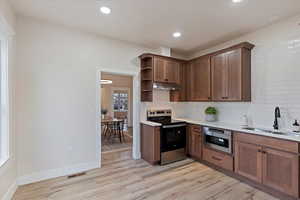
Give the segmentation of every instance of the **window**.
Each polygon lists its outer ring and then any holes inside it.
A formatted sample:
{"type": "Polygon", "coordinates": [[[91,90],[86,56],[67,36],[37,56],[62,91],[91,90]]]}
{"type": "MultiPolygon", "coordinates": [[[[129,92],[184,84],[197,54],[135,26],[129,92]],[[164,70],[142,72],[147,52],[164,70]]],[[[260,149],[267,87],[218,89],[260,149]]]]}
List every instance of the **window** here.
{"type": "Polygon", "coordinates": [[[8,84],[8,38],[5,34],[1,34],[1,30],[0,32],[0,114],[1,112],[0,119],[0,166],[2,166],[9,158],[9,103],[8,84]]]}
{"type": "Polygon", "coordinates": [[[128,93],[127,91],[123,91],[115,90],[113,93],[113,107],[114,111],[121,112],[128,111],[128,93]]]}

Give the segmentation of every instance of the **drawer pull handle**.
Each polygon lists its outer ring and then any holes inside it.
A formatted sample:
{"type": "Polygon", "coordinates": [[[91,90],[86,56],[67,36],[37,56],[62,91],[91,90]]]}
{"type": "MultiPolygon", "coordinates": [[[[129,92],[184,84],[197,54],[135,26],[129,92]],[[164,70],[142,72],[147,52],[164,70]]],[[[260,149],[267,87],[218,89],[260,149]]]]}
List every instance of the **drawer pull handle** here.
{"type": "Polygon", "coordinates": [[[217,161],[221,161],[223,160],[214,156],[212,156],[212,160],[213,159],[217,161]]]}

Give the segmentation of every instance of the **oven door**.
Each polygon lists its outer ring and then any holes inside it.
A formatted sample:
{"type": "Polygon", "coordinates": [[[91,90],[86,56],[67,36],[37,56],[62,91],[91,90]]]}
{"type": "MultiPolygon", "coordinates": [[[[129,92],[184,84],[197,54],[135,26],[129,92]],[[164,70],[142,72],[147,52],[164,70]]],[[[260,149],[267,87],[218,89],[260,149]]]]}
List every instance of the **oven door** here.
{"type": "Polygon", "coordinates": [[[186,124],[178,124],[174,125],[166,125],[162,127],[161,132],[161,152],[173,151],[174,150],[184,148],[186,147],[186,124]]]}

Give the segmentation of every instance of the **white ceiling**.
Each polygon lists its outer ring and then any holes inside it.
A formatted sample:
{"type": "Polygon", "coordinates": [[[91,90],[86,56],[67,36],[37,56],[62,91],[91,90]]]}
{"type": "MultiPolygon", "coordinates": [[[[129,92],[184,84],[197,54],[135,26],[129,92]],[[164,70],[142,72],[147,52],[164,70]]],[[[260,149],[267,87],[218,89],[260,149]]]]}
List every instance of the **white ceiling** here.
{"type": "Polygon", "coordinates": [[[300,13],[300,0],[246,0],[239,4],[233,4],[231,0],[98,0],[11,0],[14,8],[19,15],[34,17],[77,28],[112,38],[152,47],[156,47],[163,46],[172,48],[182,52],[191,53],[234,38],[277,21],[300,13]],[[112,9],[112,13],[109,15],[100,14],[98,10],[101,5],[107,5],[112,9]],[[182,37],[178,39],[172,38],[172,33],[176,31],[182,32],[182,37]]]}

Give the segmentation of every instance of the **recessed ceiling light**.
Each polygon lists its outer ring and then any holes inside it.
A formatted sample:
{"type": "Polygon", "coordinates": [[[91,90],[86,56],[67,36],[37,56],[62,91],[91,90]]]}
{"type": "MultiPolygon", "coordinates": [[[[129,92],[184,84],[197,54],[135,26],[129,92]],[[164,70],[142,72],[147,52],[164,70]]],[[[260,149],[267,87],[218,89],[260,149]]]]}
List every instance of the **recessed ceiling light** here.
{"type": "Polygon", "coordinates": [[[181,37],[181,33],[179,32],[174,32],[173,35],[173,37],[177,38],[181,37]]]}
{"type": "Polygon", "coordinates": [[[233,3],[240,3],[244,0],[232,0],[233,3]]]}
{"type": "Polygon", "coordinates": [[[100,11],[104,14],[110,14],[111,13],[111,9],[109,7],[103,6],[100,8],[100,11]]]}

